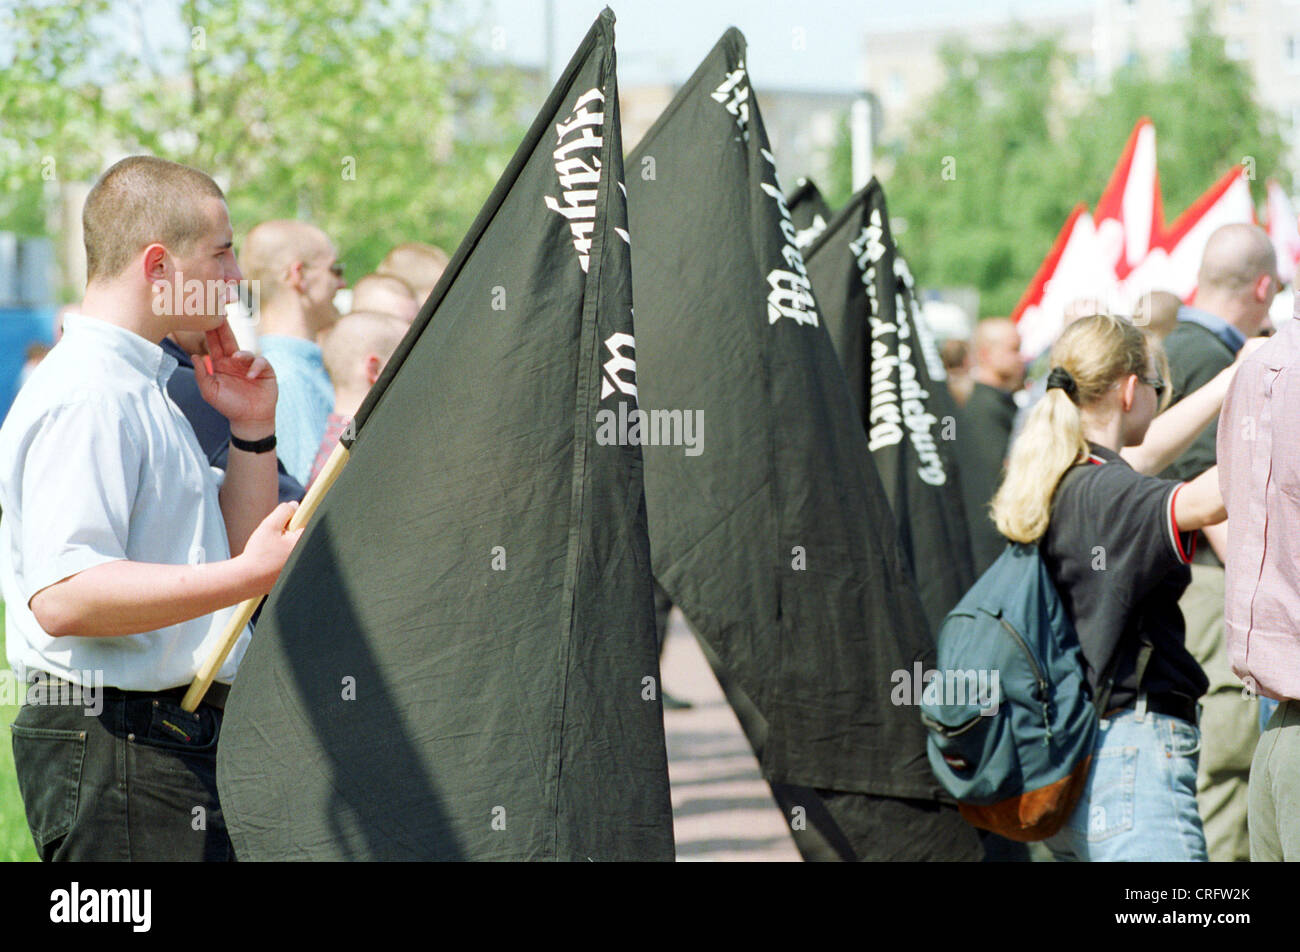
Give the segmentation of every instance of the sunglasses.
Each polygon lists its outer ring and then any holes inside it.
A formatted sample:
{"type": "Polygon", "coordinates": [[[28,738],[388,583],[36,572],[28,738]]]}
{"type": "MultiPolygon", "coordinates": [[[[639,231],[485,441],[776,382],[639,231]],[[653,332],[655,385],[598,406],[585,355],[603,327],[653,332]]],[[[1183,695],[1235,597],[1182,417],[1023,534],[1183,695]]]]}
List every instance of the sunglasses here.
{"type": "Polygon", "coordinates": [[[1157,377],[1152,379],[1139,378],[1142,383],[1152,386],[1158,401],[1162,399],[1166,388],[1166,383],[1161,378],[1157,377]]]}

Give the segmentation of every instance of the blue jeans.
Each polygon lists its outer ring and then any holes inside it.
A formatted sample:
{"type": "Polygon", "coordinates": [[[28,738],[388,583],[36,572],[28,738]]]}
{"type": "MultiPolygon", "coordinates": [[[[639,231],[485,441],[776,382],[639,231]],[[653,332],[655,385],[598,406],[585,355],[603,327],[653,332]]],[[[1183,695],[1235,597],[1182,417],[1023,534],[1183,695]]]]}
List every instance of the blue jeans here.
{"type": "Polygon", "coordinates": [[[1207,861],[1207,851],[1196,799],[1197,764],[1200,747],[1200,729],[1179,718],[1147,711],[1141,718],[1131,708],[1101,722],[1086,789],[1070,819],[1057,835],[1045,841],[1058,861],[1207,861]]]}
{"type": "Polygon", "coordinates": [[[1266,729],[1266,727],[1273,713],[1281,702],[1262,696],[1259,697],[1259,723],[1261,735],[1266,729]]]}

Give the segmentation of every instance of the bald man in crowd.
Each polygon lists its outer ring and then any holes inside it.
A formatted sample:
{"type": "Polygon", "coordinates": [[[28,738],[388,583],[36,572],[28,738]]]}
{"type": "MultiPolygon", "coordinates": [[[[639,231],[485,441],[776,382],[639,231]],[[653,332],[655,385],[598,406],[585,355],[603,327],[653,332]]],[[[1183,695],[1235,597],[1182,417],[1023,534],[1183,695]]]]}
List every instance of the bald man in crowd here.
{"type": "Polygon", "coordinates": [[[386,314],[371,312],[354,312],[344,317],[322,335],[324,362],[334,387],[335,401],[309,477],[309,483],[315,480],[348,424],[356,413],[409,327],[409,322],[386,314]]]}
{"type": "Polygon", "coordinates": [[[417,315],[421,302],[417,302],[411,286],[403,279],[391,274],[372,273],[358,280],[354,285],[350,313],[367,312],[391,315],[400,319],[409,325],[417,315]]]}
{"type": "Polygon", "coordinates": [[[415,295],[418,307],[422,306],[441,276],[450,260],[441,248],[418,242],[408,242],[397,246],[389,253],[376,269],[377,273],[393,275],[402,279],[411,287],[415,295]]]}
{"type": "Polygon", "coordinates": [[[1167,339],[1177,326],[1178,314],[1182,306],[1182,300],[1172,292],[1156,290],[1143,295],[1139,300],[1134,310],[1133,321],[1134,325],[1150,333],[1162,342],[1167,339]]]}
{"type": "Polygon", "coordinates": [[[1002,552],[1007,542],[996,530],[988,508],[1000,482],[1017,409],[1015,394],[1024,386],[1025,368],[1019,352],[1020,338],[1014,323],[1006,318],[989,318],[978,323],[972,336],[973,384],[969,397],[960,412],[957,436],[962,489],[971,533],[976,573],[981,575],[1002,552]]]}
{"type": "MultiPolygon", "coordinates": [[[[1224,557],[1227,551],[1228,523],[1205,528],[1193,554],[1192,581],[1179,602],[1186,622],[1186,646],[1206,672],[1211,687],[1202,700],[1202,740],[1198,776],[1198,800],[1210,861],[1248,861],[1250,856],[1247,820],[1249,769],[1259,733],[1257,706],[1241,699],[1242,684],[1232,672],[1225,645],[1224,613],[1225,595],[1224,557]]],[[[1164,342],[1170,367],[1173,403],[1197,389],[1232,363],[1248,338],[1257,336],[1269,325],[1268,310],[1281,286],[1272,245],[1265,231],[1248,223],[1222,226],[1209,237],[1198,275],[1198,288],[1191,305],[1179,308],[1177,325],[1164,342]]],[[[1162,476],[1189,481],[1216,464],[1217,417],[1162,476]]]]}
{"type": "Polygon", "coordinates": [[[257,317],[261,351],[274,367],[279,385],[276,424],[279,455],[290,475],[300,483],[306,483],[335,398],[316,337],[339,318],[332,297],[345,284],[335,248],[323,231],[308,224],[290,220],[267,221],[254,227],[245,241],[240,264],[247,277],[260,283],[260,312],[257,317]]]}

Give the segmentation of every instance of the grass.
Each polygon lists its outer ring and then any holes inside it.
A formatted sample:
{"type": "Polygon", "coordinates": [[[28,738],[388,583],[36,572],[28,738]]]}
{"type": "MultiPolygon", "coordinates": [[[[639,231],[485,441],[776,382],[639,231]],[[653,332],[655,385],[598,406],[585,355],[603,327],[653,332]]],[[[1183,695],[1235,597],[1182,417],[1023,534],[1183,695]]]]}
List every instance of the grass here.
{"type": "MultiPolygon", "coordinates": [[[[32,838],[27,825],[24,807],[20,796],[15,773],[9,727],[19,710],[18,704],[0,704],[0,754],[0,861],[36,861],[37,857],[32,838]]],[[[0,603],[0,658],[4,657],[3,620],[3,603],[0,603]]],[[[3,675],[12,678],[12,673],[5,667],[3,675]]],[[[17,692],[5,692],[11,695],[17,692]]]]}

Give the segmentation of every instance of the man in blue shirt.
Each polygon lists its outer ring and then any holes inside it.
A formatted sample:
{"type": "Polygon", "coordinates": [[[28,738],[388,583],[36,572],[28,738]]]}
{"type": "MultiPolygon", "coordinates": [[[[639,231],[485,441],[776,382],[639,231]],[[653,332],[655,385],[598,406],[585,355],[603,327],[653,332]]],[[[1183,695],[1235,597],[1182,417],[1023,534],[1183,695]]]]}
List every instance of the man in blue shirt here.
{"type": "Polygon", "coordinates": [[[287,220],[261,222],[249,232],[241,257],[241,270],[257,284],[260,308],[256,316],[261,351],[274,367],[280,390],[275,419],[279,456],[291,476],[305,486],[334,402],[334,392],[323,362],[318,335],[340,317],[332,301],[336,291],[345,286],[334,246],[322,231],[305,223],[287,220]]]}

